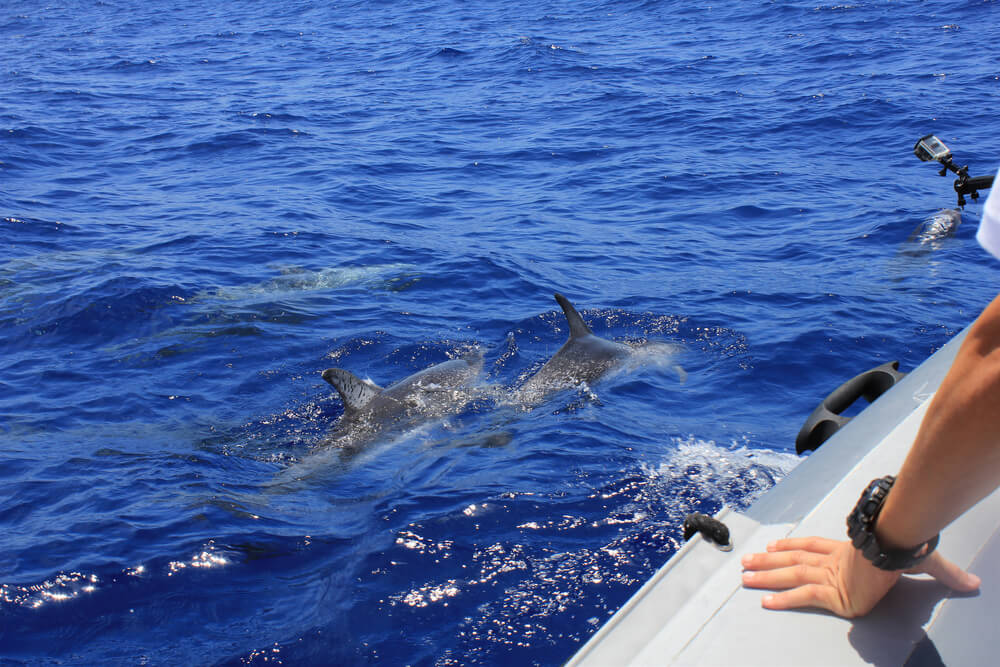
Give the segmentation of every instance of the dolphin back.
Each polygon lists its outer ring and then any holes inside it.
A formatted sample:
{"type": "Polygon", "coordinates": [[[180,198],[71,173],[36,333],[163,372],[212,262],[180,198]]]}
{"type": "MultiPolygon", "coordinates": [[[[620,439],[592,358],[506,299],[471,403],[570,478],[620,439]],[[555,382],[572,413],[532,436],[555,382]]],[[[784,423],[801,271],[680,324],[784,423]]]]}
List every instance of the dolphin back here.
{"type": "Polygon", "coordinates": [[[382,388],[372,382],[361,379],[347,370],[336,368],[331,368],[322,372],[322,377],[338,391],[344,404],[346,412],[356,412],[361,410],[370,403],[373,398],[381,392],[382,388]]]}
{"type": "Polygon", "coordinates": [[[572,304],[567,298],[557,292],[554,296],[562,309],[568,322],[570,330],[570,339],[577,338],[588,335],[592,335],[592,331],[572,304]]]}

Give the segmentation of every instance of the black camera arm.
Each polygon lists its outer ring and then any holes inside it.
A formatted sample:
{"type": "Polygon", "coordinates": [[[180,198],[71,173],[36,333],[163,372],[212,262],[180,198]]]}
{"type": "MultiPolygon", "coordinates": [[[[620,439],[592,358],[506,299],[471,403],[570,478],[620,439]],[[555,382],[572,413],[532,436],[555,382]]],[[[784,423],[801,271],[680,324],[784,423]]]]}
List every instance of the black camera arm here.
{"type": "Polygon", "coordinates": [[[954,164],[951,151],[935,135],[926,135],[920,139],[914,147],[914,152],[921,161],[937,161],[943,166],[938,175],[945,176],[949,170],[958,175],[954,183],[954,188],[957,194],[959,207],[964,207],[966,203],[965,195],[969,195],[975,202],[978,198],[980,190],[992,188],[994,181],[994,175],[972,178],[968,177],[968,166],[959,167],[954,164]]]}
{"type": "Polygon", "coordinates": [[[984,189],[988,189],[993,186],[995,177],[993,175],[970,178],[966,175],[958,177],[954,183],[954,188],[958,196],[958,206],[963,207],[966,203],[964,195],[969,194],[974,202],[979,198],[979,190],[984,189]]]}

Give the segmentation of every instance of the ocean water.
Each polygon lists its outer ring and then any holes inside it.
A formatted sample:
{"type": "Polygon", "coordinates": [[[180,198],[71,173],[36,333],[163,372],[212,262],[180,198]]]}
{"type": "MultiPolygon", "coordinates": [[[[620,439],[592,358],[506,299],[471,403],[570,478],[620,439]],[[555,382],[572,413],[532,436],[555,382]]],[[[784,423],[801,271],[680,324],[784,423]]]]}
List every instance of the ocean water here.
{"type": "Polygon", "coordinates": [[[0,663],[16,665],[561,664],[678,548],[685,513],[746,506],[797,465],[793,438],[815,404],[844,379],[891,359],[909,371],[966,325],[998,291],[1000,266],[973,241],[982,201],[968,203],[959,226],[941,226],[938,211],[956,206],[951,184],[910,152],[917,137],[936,132],[977,177],[1000,165],[1000,3],[967,0],[935,3],[584,1],[519,4],[449,0],[246,3],[6,0],[0,13],[0,663]],[[349,460],[329,455],[321,445],[344,409],[319,372],[336,365],[383,385],[476,348],[485,355],[484,382],[503,390],[517,386],[560,347],[568,331],[552,292],[569,296],[599,335],[643,349],[628,367],[602,381],[553,394],[533,407],[485,399],[376,442],[349,460]]]}

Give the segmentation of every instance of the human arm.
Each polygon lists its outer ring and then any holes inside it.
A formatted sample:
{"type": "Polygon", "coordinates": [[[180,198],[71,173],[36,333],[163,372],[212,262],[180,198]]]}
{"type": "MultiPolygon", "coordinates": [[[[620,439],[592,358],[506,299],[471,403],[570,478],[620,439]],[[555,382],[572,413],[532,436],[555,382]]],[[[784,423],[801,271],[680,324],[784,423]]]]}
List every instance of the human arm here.
{"type": "Polygon", "coordinates": [[[884,546],[901,547],[919,544],[931,538],[965,511],[1000,485],[1000,419],[997,400],[1000,395],[1000,295],[986,308],[970,329],[949,371],[932,401],[878,521],[876,535],[884,546]]]}
{"type": "MultiPolygon", "coordinates": [[[[911,548],[924,543],[1000,484],[1000,410],[996,409],[996,397],[1000,395],[1000,296],[989,305],[971,327],[951,367],[931,403],[874,528],[879,544],[886,548],[911,548]]],[[[764,597],[763,605],[774,610],[814,605],[851,618],[867,613],[897,581],[901,573],[876,569],[850,543],[820,538],[800,538],[776,541],[763,553],[744,556],[744,586],[784,591],[764,597]]],[[[970,591],[977,589],[980,581],[934,552],[912,572],[927,572],[955,590],[970,591]]]]}

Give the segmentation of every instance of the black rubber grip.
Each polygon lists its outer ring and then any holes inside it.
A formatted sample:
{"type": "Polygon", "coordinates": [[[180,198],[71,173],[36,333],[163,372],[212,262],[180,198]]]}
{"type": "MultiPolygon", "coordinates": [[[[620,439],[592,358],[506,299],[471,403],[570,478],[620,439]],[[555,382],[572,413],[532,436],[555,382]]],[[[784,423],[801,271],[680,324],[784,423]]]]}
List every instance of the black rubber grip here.
{"type": "Polygon", "coordinates": [[[851,419],[841,414],[862,396],[871,404],[907,374],[898,371],[898,361],[891,361],[864,372],[847,381],[831,392],[811,414],[802,427],[796,439],[796,450],[798,454],[815,450],[851,419]]]}
{"type": "Polygon", "coordinates": [[[685,541],[689,540],[695,533],[701,533],[702,537],[716,546],[725,549],[731,548],[729,529],[725,524],[710,516],[700,513],[691,513],[685,518],[683,526],[685,541]]]}

